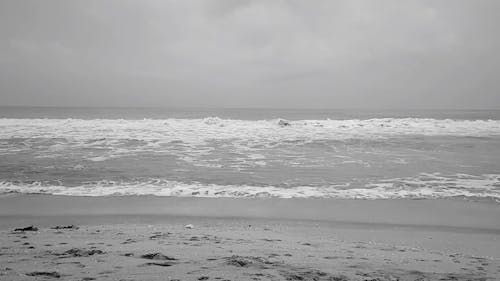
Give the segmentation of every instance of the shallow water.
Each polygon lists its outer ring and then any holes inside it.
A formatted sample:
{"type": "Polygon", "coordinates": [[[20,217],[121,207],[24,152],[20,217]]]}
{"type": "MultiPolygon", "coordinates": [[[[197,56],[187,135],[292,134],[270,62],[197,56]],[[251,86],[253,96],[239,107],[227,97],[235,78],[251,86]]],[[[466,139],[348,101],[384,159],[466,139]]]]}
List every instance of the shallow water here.
{"type": "Polygon", "coordinates": [[[437,198],[461,196],[475,199],[480,198],[500,199],[500,111],[395,111],[373,112],[365,110],[328,110],[168,109],[0,108],[0,191],[94,196],[108,195],[144,194],[180,196],[267,197],[402,198],[437,198]]]}

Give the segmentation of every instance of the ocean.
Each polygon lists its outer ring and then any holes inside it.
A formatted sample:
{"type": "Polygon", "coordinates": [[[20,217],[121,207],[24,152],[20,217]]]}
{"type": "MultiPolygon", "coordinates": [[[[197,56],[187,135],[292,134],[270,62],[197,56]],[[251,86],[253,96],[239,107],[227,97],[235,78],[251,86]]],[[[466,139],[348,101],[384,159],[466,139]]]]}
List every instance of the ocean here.
{"type": "Polygon", "coordinates": [[[352,110],[244,109],[97,108],[15,107],[0,107],[0,193],[36,193],[75,196],[114,196],[137,195],[216,197],[343,198],[363,199],[424,198],[460,198],[500,202],[500,110],[352,110]]]}

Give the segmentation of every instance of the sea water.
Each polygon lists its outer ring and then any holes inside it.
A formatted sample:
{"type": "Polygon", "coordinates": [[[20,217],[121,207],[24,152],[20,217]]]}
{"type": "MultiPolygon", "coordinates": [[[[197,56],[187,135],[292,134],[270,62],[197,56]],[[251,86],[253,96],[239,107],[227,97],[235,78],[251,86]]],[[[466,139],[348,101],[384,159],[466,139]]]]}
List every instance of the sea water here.
{"type": "Polygon", "coordinates": [[[372,199],[387,198],[456,198],[500,200],[500,111],[428,110],[353,110],[211,109],[116,108],[0,107],[0,193],[38,193],[77,196],[141,195],[219,197],[276,197],[287,198],[300,197],[372,199]]]}

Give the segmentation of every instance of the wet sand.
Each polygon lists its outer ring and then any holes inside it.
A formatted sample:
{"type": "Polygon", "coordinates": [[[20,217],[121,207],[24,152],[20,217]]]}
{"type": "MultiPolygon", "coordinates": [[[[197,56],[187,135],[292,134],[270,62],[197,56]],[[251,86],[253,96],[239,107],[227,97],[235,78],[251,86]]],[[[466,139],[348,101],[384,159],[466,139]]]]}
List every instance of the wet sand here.
{"type": "Polygon", "coordinates": [[[104,198],[27,195],[10,195],[0,197],[0,280],[278,280],[500,280],[500,209],[497,204],[468,202],[459,200],[310,200],[175,198],[141,197],[112,197],[104,198]],[[33,224],[39,229],[17,230],[33,224]]]}

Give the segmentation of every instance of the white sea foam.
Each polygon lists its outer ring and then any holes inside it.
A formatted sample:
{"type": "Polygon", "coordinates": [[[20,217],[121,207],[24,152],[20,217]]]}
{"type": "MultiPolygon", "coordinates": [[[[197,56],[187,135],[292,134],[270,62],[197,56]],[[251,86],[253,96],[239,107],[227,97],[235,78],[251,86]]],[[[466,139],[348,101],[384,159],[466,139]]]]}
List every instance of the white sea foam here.
{"type": "Polygon", "coordinates": [[[0,193],[16,192],[21,193],[37,193],[74,196],[109,196],[142,195],[189,197],[262,197],[285,198],[337,198],[360,199],[386,199],[409,198],[413,199],[462,197],[477,198],[489,198],[500,201],[500,174],[491,174],[476,176],[457,174],[459,175],[445,176],[438,174],[422,174],[416,177],[389,179],[367,184],[361,187],[353,188],[349,183],[318,187],[314,186],[299,186],[287,188],[271,186],[230,185],[220,185],[196,183],[186,183],[164,180],[152,180],[144,182],[125,182],[103,181],[76,186],[46,185],[39,182],[24,184],[9,182],[0,182],[0,193]]]}
{"type": "Polygon", "coordinates": [[[297,140],[302,141],[319,140],[340,140],[356,138],[367,139],[375,139],[411,135],[442,136],[471,136],[476,137],[500,135],[500,120],[466,120],[403,118],[393,118],[358,120],[311,120],[287,121],[290,125],[284,126],[280,125],[282,120],[264,120],[258,121],[223,119],[215,117],[201,119],[173,119],[159,120],[155,119],[133,120],[99,119],[92,120],[72,119],[0,119],[0,139],[19,138],[61,138],[78,141],[98,140],[103,144],[109,144],[109,140],[123,139],[143,141],[156,140],[163,142],[181,142],[189,144],[196,144],[215,139],[243,139],[257,142],[264,141],[268,142],[285,140],[290,141],[297,140]]]}
{"type": "Polygon", "coordinates": [[[104,119],[94,120],[72,119],[0,119],[0,156],[9,158],[12,164],[8,169],[26,168],[23,163],[30,163],[29,171],[42,171],[49,163],[60,169],[53,178],[37,173],[18,176],[8,172],[0,180],[0,192],[42,193],[65,195],[101,196],[116,195],[197,196],[211,197],[350,198],[376,199],[381,198],[445,198],[454,196],[500,198],[499,175],[474,176],[459,174],[455,175],[423,174],[413,177],[385,179],[368,182],[372,175],[387,167],[401,169],[402,174],[413,173],[425,163],[431,163],[428,168],[437,171],[484,173],[495,171],[498,155],[493,149],[500,138],[500,120],[465,120],[402,118],[355,120],[264,120],[256,121],[223,119],[213,117],[204,119],[126,120],[104,119]],[[187,181],[182,182],[159,179],[130,182],[97,181],[82,183],[82,179],[94,180],[114,178],[118,172],[139,178],[155,175],[161,177],[168,168],[166,176],[187,181]],[[248,185],[205,184],[202,180],[207,173],[215,173],[219,176],[210,178],[211,182],[226,183],[217,179],[226,177],[231,180],[242,174],[241,180],[247,181],[248,185]],[[451,137],[442,142],[441,138],[409,147],[414,137],[421,136],[451,137]],[[62,180],[76,185],[40,183],[26,183],[40,179],[51,181],[62,180]],[[454,137],[485,137],[486,141],[463,139],[456,142],[454,137]],[[191,176],[176,172],[175,168],[194,171],[191,176]],[[458,169],[460,164],[486,168],[458,169]],[[271,186],[278,182],[286,182],[292,187],[271,186]],[[258,185],[269,176],[269,185],[258,185]],[[145,172],[134,167],[143,164],[145,172]],[[350,174],[355,182],[350,184],[350,174]],[[67,166],[72,171],[65,173],[67,166]],[[468,153],[460,154],[463,149],[468,153]],[[101,167],[110,167],[109,171],[101,167]],[[465,146],[474,143],[470,148],[465,146]]]}

